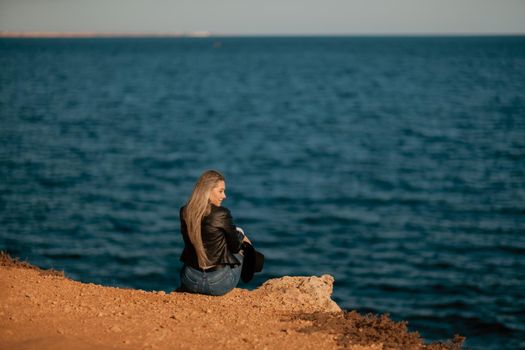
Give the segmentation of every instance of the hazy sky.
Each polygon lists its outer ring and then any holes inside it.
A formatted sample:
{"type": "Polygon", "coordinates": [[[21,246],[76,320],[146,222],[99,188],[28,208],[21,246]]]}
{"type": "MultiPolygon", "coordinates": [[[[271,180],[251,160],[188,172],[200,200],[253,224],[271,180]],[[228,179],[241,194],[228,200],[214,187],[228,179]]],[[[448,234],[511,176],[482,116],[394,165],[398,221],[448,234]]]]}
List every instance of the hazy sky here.
{"type": "Polygon", "coordinates": [[[24,0],[0,0],[0,31],[147,32],[178,32],[207,31],[220,34],[386,34],[511,33],[525,33],[525,0],[25,0],[24,0]]]}

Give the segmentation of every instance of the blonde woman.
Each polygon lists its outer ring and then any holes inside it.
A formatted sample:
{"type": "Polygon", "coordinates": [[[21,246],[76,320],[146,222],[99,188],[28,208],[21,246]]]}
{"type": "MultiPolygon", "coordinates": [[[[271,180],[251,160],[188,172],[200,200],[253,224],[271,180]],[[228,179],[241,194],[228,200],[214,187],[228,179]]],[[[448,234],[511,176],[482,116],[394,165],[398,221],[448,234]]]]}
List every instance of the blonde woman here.
{"type": "Polygon", "coordinates": [[[186,205],[182,207],[180,211],[181,231],[185,245],[180,260],[184,263],[181,272],[181,290],[210,295],[223,295],[235,288],[240,278],[244,256],[240,253],[243,242],[251,243],[241,229],[235,226],[229,210],[221,205],[222,201],[226,198],[225,189],[225,180],[222,174],[214,170],[208,170],[203,173],[198,180],[186,205]]]}

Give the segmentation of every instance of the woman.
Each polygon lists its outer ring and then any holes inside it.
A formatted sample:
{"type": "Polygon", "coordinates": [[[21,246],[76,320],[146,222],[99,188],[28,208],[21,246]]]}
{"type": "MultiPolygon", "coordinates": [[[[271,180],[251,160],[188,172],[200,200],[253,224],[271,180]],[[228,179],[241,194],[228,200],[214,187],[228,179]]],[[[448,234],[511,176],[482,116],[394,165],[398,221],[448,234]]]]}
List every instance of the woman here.
{"type": "Polygon", "coordinates": [[[180,210],[181,230],[185,245],[180,260],[184,263],[181,273],[181,282],[182,290],[197,293],[212,295],[223,295],[235,288],[241,275],[243,256],[240,252],[243,242],[251,243],[241,229],[234,226],[230,211],[226,208],[221,206],[222,201],[226,198],[224,177],[218,171],[208,170],[203,173],[198,180],[188,201],[180,210]]]}

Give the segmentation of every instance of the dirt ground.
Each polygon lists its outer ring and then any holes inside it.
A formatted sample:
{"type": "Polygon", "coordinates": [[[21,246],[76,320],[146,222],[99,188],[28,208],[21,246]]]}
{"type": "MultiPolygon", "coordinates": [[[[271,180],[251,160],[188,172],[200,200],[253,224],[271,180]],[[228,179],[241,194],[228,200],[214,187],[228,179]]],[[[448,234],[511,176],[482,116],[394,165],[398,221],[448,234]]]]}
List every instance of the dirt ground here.
{"type": "Polygon", "coordinates": [[[277,292],[270,288],[260,288],[254,291],[236,289],[224,296],[216,297],[178,292],[167,293],[107,287],[70,280],[56,271],[42,270],[28,264],[17,261],[2,253],[0,257],[0,349],[78,350],[89,349],[314,349],[350,349],[355,350],[408,349],[449,350],[461,348],[463,340],[460,336],[446,343],[424,344],[416,332],[408,332],[404,323],[391,321],[387,316],[363,315],[348,311],[331,312],[320,310],[318,305],[303,303],[291,304],[277,292]]]}

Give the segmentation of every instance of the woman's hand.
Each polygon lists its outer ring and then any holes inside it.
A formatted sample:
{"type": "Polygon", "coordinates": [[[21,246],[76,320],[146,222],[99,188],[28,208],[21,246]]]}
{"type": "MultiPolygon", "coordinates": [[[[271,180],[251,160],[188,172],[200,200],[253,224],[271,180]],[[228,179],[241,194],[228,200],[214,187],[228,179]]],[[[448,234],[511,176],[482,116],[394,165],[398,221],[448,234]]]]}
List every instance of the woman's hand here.
{"type": "Polygon", "coordinates": [[[243,242],[250,243],[248,244],[252,245],[251,241],[248,238],[244,232],[244,230],[242,228],[238,227],[236,227],[237,231],[238,231],[242,233],[244,237],[243,238],[243,242]]]}

